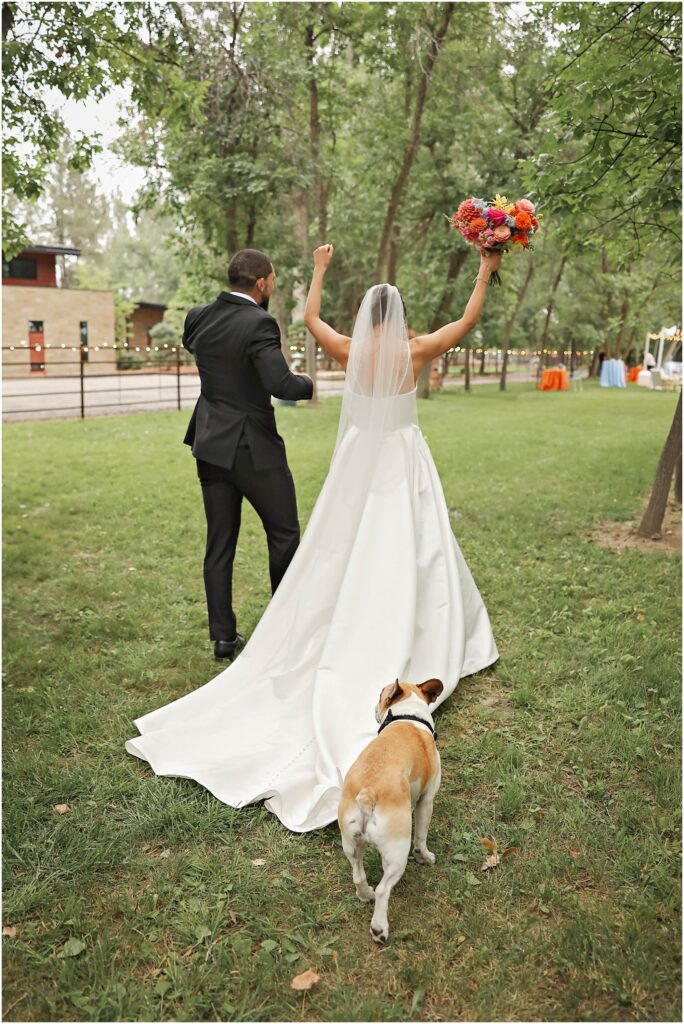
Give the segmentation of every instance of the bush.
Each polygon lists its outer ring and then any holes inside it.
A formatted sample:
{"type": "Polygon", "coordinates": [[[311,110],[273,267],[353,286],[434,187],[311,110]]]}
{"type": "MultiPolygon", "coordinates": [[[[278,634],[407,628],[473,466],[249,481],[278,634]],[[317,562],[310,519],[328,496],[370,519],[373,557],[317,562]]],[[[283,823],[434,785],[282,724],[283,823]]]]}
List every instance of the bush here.
{"type": "Polygon", "coordinates": [[[143,360],[141,356],[134,352],[126,351],[120,354],[117,354],[117,370],[136,370],[141,368],[143,364],[143,360]]]}

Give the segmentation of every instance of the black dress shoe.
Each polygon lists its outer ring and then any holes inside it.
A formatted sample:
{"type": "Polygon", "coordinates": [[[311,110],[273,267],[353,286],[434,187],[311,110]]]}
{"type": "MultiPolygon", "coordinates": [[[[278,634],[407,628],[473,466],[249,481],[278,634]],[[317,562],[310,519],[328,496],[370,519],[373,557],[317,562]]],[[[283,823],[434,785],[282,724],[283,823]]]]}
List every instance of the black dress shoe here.
{"type": "Polygon", "coordinates": [[[214,655],[217,660],[232,659],[245,644],[245,638],[241,634],[237,633],[235,639],[231,640],[216,640],[214,646],[214,655]]]}

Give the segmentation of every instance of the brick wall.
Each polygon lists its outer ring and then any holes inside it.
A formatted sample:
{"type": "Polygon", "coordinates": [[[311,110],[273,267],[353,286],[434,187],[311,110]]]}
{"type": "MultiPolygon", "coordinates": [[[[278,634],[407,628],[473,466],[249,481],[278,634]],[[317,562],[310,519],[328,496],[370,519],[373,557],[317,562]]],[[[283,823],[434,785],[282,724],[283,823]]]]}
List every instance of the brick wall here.
{"type": "Polygon", "coordinates": [[[28,343],[29,321],[43,321],[45,374],[79,376],[80,322],[87,321],[89,358],[83,369],[85,373],[115,371],[115,359],[112,347],[114,340],[114,307],[113,292],[107,291],[2,285],[3,313],[2,336],[4,377],[22,377],[31,375],[28,343]],[[9,346],[14,346],[14,351],[8,351],[9,346]]]}

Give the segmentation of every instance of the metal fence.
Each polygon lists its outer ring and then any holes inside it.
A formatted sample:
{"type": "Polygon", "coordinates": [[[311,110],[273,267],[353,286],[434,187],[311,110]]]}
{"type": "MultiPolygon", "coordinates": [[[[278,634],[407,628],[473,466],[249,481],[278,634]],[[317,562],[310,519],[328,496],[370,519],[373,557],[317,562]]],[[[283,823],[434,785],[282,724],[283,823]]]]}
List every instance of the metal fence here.
{"type": "MultiPolygon", "coordinates": [[[[168,352],[163,354],[169,361],[155,365],[143,362],[141,367],[126,369],[113,366],[99,370],[100,363],[89,361],[87,347],[58,350],[58,362],[50,363],[50,352],[44,351],[45,361],[40,363],[29,345],[16,346],[2,346],[3,364],[2,396],[3,418],[7,420],[18,419],[85,418],[89,416],[162,409],[182,409],[194,404],[199,394],[199,378],[194,362],[188,362],[185,351],[179,346],[170,346],[168,352]],[[22,368],[26,372],[17,375],[16,368],[22,368]]],[[[126,347],[109,346],[106,351],[113,354],[116,363],[134,353],[126,347]]]]}

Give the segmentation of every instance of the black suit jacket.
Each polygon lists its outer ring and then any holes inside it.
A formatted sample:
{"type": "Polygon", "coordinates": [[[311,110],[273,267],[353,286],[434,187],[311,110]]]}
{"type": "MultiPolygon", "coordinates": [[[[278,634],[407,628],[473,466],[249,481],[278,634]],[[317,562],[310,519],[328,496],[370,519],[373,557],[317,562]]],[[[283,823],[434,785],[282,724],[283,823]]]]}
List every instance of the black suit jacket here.
{"type": "Polygon", "coordinates": [[[310,399],[314,390],[310,379],[290,373],[280,345],[280,333],[276,320],[266,311],[240,294],[222,292],[213,303],[195,307],[187,313],[182,343],[194,356],[200,374],[201,392],[184,439],[196,458],[228,469],[232,468],[238,443],[244,430],[256,470],[287,466],[284,442],[277,431],[271,396],[289,400],[310,399]]]}

